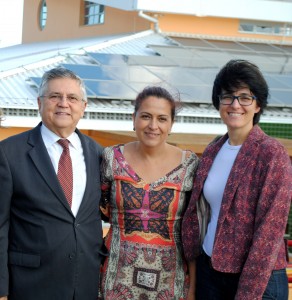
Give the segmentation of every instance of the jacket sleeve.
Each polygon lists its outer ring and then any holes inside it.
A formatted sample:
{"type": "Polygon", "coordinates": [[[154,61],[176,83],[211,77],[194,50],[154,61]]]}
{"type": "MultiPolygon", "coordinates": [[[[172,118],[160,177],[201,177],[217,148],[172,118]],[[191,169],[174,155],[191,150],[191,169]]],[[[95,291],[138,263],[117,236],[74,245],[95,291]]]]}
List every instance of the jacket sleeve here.
{"type": "Polygon", "coordinates": [[[200,231],[201,227],[199,215],[198,209],[200,206],[198,205],[199,201],[196,188],[194,188],[186,211],[183,217],[182,224],[182,241],[183,245],[184,255],[187,261],[193,261],[200,254],[201,248],[201,242],[200,231]]]}
{"type": "Polygon", "coordinates": [[[9,280],[8,267],[8,242],[9,224],[10,208],[12,193],[13,186],[12,185],[12,179],[7,159],[0,143],[0,297],[8,295],[9,280]]]}
{"type": "Polygon", "coordinates": [[[112,174],[110,162],[110,158],[112,154],[111,148],[105,148],[102,156],[101,171],[101,195],[100,208],[102,219],[103,221],[108,222],[109,222],[110,216],[110,211],[111,189],[111,183],[113,179],[112,174]]]}
{"type": "Polygon", "coordinates": [[[261,299],[269,280],[272,271],[279,255],[284,259],[284,254],[279,252],[281,248],[283,252],[284,235],[288,217],[292,195],[292,173],[291,162],[283,147],[274,147],[269,151],[262,151],[261,156],[258,163],[262,166],[261,183],[259,190],[258,200],[252,245],[251,245],[248,256],[243,268],[240,279],[235,300],[252,299],[261,299]]]}

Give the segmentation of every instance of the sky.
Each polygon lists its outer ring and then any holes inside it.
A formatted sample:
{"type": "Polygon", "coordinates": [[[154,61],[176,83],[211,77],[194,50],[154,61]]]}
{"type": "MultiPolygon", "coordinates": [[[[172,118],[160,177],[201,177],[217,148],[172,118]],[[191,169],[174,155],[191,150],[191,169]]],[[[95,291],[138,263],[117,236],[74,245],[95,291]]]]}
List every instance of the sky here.
{"type": "Polygon", "coordinates": [[[0,48],[11,46],[16,44],[20,44],[22,39],[22,32],[23,10],[23,4],[24,0],[0,0],[0,48]]]}

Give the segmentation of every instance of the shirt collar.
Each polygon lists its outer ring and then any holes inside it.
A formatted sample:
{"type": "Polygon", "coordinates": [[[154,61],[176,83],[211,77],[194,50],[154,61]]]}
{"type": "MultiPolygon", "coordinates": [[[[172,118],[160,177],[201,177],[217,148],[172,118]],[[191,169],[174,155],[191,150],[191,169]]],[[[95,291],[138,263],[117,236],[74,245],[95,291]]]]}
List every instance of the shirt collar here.
{"type": "MultiPolygon", "coordinates": [[[[43,124],[42,123],[41,129],[41,133],[46,147],[49,147],[56,143],[60,138],[60,137],[50,130],[43,124]]],[[[67,138],[70,142],[71,146],[72,146],[77,149],[79,144],[80,144],[79,138],[76,132],[74,132],[69,136],[67,138]]]]}

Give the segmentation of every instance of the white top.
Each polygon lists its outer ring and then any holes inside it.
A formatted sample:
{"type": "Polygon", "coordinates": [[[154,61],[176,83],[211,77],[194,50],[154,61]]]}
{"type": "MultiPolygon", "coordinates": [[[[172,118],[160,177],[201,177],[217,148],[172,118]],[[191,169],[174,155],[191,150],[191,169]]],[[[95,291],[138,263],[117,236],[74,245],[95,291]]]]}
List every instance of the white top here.
{"type": "MultiPolygon", "coordinates": [[[[72,162],[73,176],[73,188],[72,203],[71,210],[74,216],[76,217],[78,211],[82,201],[86,185],[86,168],[82,145],[80,140],[75,131],[67,138],[70,142],[69,145],[69,149],[72,162]]],[[[56,173],[57,174],[58,170],[58,166],[59,160],[63,150],[62,146],[57,142],[61,138],[51,131],[42,123],[41,130],[41,134],[56,173]]]]}
{"type": "Polygon", "coordinates": [[[237,146],[233,146],[229,144],[229,138],[224,144],[220,150],[215,158],[204,184],[203,191],[204,195],[206,199],[210,205],[211,209],[211,217],[210,221],[208,225],[207,232],[203,244],[203,248],[206,254],[211,257],[214,243],[215,236],[219,214],[224,191],[230,172],[236,157],[240,149],[241,145],[237,146]]]}

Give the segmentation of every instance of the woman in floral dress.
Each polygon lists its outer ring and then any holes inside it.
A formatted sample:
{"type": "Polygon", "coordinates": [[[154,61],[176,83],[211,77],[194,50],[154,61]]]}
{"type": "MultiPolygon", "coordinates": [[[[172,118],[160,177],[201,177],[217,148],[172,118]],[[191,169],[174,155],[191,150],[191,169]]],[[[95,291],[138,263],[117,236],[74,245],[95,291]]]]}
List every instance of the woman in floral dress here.
{"type": "Polygon", "coordinates": [[[172,299],[194,299],[194,265],[187,266],[183,256],[181,240],[181,220],[187,204],[189,192],[192,188],[194,174],[198,161],[197,155],[190,151],[184,151],[166,142],[167,138],[170,133],[178,105],[168,91],[160,87],[147,87],[136,98],[133,122],[137,137],[137,141],[126,144],[105,148],[102,169],[102,213],[109,218],[110,228],[105,240],[106,245],[109,250],[109,254],[103,266],[101,278],[101,299],[165,300],[172,299]]]}

